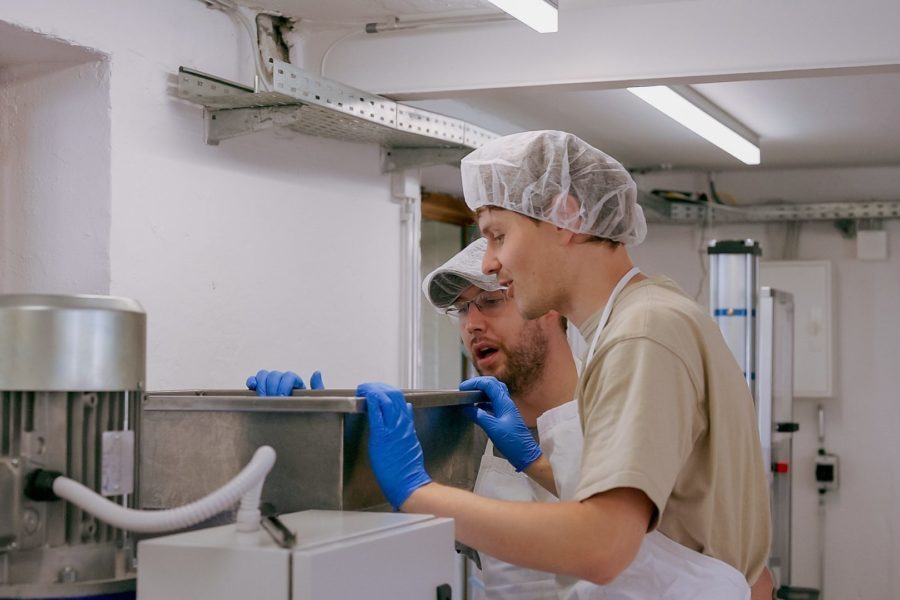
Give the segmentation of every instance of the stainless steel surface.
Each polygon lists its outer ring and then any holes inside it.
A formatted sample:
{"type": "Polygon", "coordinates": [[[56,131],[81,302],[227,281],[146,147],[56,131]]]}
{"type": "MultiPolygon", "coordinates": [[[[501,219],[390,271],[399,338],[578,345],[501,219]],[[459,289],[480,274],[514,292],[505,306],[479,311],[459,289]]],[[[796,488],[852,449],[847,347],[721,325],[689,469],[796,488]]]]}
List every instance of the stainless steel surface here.
{"type": "Polygon", "coordinates": [[[135,460],[134,447],[134,431],[108,431],[102,433],[101,484],[101,495],[106,496],[118,496],[132,494],[134,490],[134,464],[135,460]]]}
{"type": "Polygon", "coordinates": [[[145,375],[145,314],[138,303],[130,299],[95,296],[0,295],[0,598],[72,597],[134,589],[133,571],[128,572],[133,549],[126,534],[61,501],[34,501],[24,495],[26,476],[38,469],[57,471],[126,506],[134,506],[133,497],[126,495],[133,488],[135,419],[145,375]]]}
{"type": "MultiPolygon", "coordinates": [[[[421,272],[421,199],[420,188],[416,184],[414,193],[411,197],[406,190],[401,194],[395,194],[394,198],[401,206],[401,284],[401,380],[403,385],[409,388],[415,388],[419,386],[421,351],[421,301],[422,295],[420,290],[421,272]]],[[[406,183],[407,173],[394,173],[392,177],[392,186],[407,188],[406,184],[401,186],[400,180],[406,183]]]]}
{"type": "Polygon", "coordinates": [[[748,289],[748,285],[756,279],[747,270],[755,264],[746,259],[744,254],[709,254],[710,288],[710,310],[752,390],[752,375],[754,368],[754,357],[750,349],[752,342],[748,340],[748,333],[752,337],[754,319],[752,315],[755,292],[752,287],[748,289]]]}
{"type": "MultiPolygon", "coordinates": [[[[744,338],[745,344],[745,355],[748,359],[748,367],[745,373],[745,377],[752,394],[756,395],[757,358],[755,350],[756,346],[757,296],[757,285],[759,266],[758,256],[754,254],[746,254],[745,259],[746,264],[745,269],[745,305],[747,309],[747,317],[744,324],[745,328],[744,338]]],[[[747,240],[747,245],[753,245],[752,240],[747,240]]]]}
{"type": "MultiPolygon", "coordinates": [[[[303,133],[342,140],[380,144],[392,148],[419,149],[473,149],[496,137],[495,133],[467,122],[422,109],[409,106],[313,74],[275,59],[273,74],[274,91],[255,93],[251,88],[184,67],[179,68],[177,96],[205,107],[207,142],[213,144],[225,139],[276,126],[285,126],[303,133]]],[[[458,161],[459,154],[450,154],[445,157],[452,162],[458,161]]],[[[423,160],[433,161],[436,155],[430,155],[423,160]]]]}
{"type": "Polygon", "coordinates": [[[145,380],[145,339],[146,317],[140,305],[130,299],[95,296],[12,295],[0,295],[0,391],[64,391],[75,390],[108,391],[141,389],[145,380]]]}
{"type": "MultiPolygon", "coordinates": [[[[107,430],[122,431],[126,402],[136,403],[137,393],[127,400],[125,392],[5,392],[0,392],[0,414],[3,420],[0,435],[0,487],[13,490],[0,501],[0,532],[7,530],[0,538],[0,597],[39,597],[56,596],[59,570],[68,565],[76,570],[85,589],[111,592],[122,589],[117,579],[133,577],[121,570],[131,552],[125,533],[109,526],[64,502],[38,502],[26,498],[23,493],[25,476],[36,468],[58,471],[98,492],[102,492],[102,439],[107,430]]],[[[124,498],[120,495],[110,498],[115,501],[124,498]]]]}
{"type": "Polygon", "coordinates": [[[19,599],[72,598],[89,597],[94,598],[98,595],[105,594],[113,594],[133,591],[136,586],[136,575],[132,574],[127,577],[119,579],[66,583],[38,584],[40,585],[22,584],[0,588],[0,598],[6,599],[11,598],[19,599]]]}
{"type": "MultiPolygon", "coordinates": [[[[772,413],[774,366],[773,362],[776,333],[773,327],[774,320],[775,302],[773,291],[770,287],[761,287],[759,301],[759,333],[757,370],[758,374],[758,383],[757,394],[755,398],[759,432],[763,455],[763,464],[768,466],[772,464],[772,438],[774,430],[774,421],[772,413]]],[[[768,468],[767,472],[772,473],[768,468]]],[[[769,479],[771,483],[771,473],[769,479]]]]}
{"type": "Polygon", "coordinates": [[[756,397],[758,420],[765,463],[769,469],[773,534],[769,563],[779,582],[784,585],[791,585],[791,539],[792,477],[795,466],[792,459],[792,432],[778,432],[778,423],[793,423],[793,327],[794,311],[792,295],[769,287],[761,287],[759,297],[758,387],[756,397]],[[776,463],[788,464],[788,473],[778,472],[773,468],[776,463]]]}
{"type": "MultiPolygon", "coordinates": [[[[151,509],[167,508],[193,501],[226,482],[246,464],[258,446],[269,444],[279,455],[263,489],[262,501],[281,513],[310,509],[355,510],[387,508],[368,463],[365,405],[353,390],[295,391],[291,398],[258,398],[248,391],[199,391],[147,393],[141,418],[140,487],[141,507],[151,509]]],[[[486,439],[483,433],[462,414],[462,407],[484,398],[479,392],[440,391],[436,392],[408,391],[407,398],[415,408],[415,419],[429,474],[437,482],[472,490],[486,439]]],[[[219,524],[234,519],[228,513],[210,522],[219,524]]]]}
{"type": "MultiPolygon", "coordinates": [[[[293,390],[291,397],[258,397],[255,392],[247,390],[197,390],[152,392],[147,394],[142,407],[144,411],[161,411],[264,412],[319,412],[362,413],[366,411],[365,399],[355,396],[355,389],[328,389],[324,390],[293,390]]],[[[435,391],[402,390],[408,401],[418,408],[424,408],[472,404],[484,400],[483,393],[476,391],[439,390],[435,391]]]]}

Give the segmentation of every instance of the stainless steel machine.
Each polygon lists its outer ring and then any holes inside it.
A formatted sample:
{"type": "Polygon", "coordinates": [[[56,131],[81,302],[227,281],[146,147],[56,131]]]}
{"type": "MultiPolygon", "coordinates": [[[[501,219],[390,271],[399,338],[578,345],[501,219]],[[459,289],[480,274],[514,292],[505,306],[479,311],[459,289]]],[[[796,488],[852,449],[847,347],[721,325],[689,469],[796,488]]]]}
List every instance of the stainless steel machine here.
{"type": "MultiPolygon", "coordinates": [[[[249,460],[255,448],[263,444],[273,446],[279,457],[267,480],[262,497],[264,509],[279,513],[316,509],[343,510],[390,510],[369,466],[367,449],[368,429],[364,400],[352,390],[295,390],[290,397],[258,397],[248,390],[202,390],[148,393],[142,406],[140,468],[141,475],[140,504],[145,509],[165,509],[191,502],[226,481],[249,460]]],[[[405,395],[414,408],[416,430],[423,447],[427,472],[437,483],[472,490],[487,436],[463,414],[462,408],[483,398],[480,392],[409,390],[405,395]]],[[[228,512],[211,520],[207,525],[234,521],[228,512]]]]}
{"type": "Polygon", "coordinates": [[[134,506],[134,450],[137,446],[137,418],[145,380],[146,316],[138,302],[123,298],[91,296],[0,295],[0,598],[74,597],[118,592],[134,589],[133,544],[127,533],[109,526],[62,501],[49,502],[29,497],[30,476],[39,469],[63,472],[120,505],[134,506]]]}
{"type": "Polygon", "coordinates": [[[791,587],[791,509],[792,505],[793,435],[798,429],[793,416],[793,332],[794,308],[792,294],[762,286],[759,291],[758,312],[757,407],[762,447],[766,464],[771,465],[770,476],[773,536],[769,565],[781,587],[791,587]]]}
{"type": "Polygon", "coordinates": [[[792,451],[793,433],[799,429],[793,418],[793,299],[791,294],[765,287],[758,288],[758,273],[761,250],[758,243],[752,240],[712,241],[708,247],[710,280],[710,309],[745,376],[755,401],[764,463],[768,468],[773,534],[769,565],[781,593],[791,590],[791,563],[792,451]]]}
{"type": "MultiPolygon", "coordinates": [[[[327,538],[352,552],[382,552],[373,543],[383,538],[414,558],[419,537],[444,540],[429,556],[438,561],[427,581],[438,594],[453,565],[452,521],[387,523],[391,515],[352,517],[348,510],[376,511],[388,508],[368,464],[366,404],[351,390],[297,391],[293,397],[259,398],[247,391],[206,391],[145,393],[146,316],[138,303],[130,299],[94,296],[0,295],[0,598],[132,597],[136,586],[135,535],[96,519],[94,514],[139,531],[164,531],[110,515],[125,508],[175,509],[210,493],[232,479],[262,446],[274,446],[278,456],[262,493],[263,515],[325,508],[304,531],[316,533],[316,523],[362,522],[362,526],[327,538]]],[[[483,400],[481,392],[409,392],[406,397],[416,409],[416,426],[426,457],[426,467],[435,481],[472,490],[486,439],[483,432],[463,415],[462,406],[483,400]]],[[[207,518],[200,526],[234,522],[235,512],[203,512],[200,518],[170,528],[180,529],[207,518]]],[[[134,516],[142,523],[175,513],[159,510],[134,516]]],[[[316,561],[338,560],[343,554],[325,552],[316,561]]],[[[260,548],[268,548],[265,533],[257,531],[260,548]]],[[[308,583],[324,582],[319,571],[308,583]]],[[[285,554],[300,560],[299,550],[285,554]]],[[[306,515],[297,524],[311,523],[306,515]]],[[[370,553],[373,564],[381,558],[370,553]]]]}

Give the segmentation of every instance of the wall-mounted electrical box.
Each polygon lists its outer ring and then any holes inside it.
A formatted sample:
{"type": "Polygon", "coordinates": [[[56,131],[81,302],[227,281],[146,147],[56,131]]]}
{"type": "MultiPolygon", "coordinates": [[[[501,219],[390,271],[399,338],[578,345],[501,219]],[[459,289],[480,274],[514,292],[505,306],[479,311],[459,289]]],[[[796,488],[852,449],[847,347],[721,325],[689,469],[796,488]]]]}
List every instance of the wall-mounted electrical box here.
{"type": "Polygon", "coordinates": [[[792,293],[794,301],[794,396],[816,398],[831,397],[833,393],[832,341],[833,337],[832,304],[832,271],[830,261],[761,261],[760,266],[760,285],[792,293]]]}

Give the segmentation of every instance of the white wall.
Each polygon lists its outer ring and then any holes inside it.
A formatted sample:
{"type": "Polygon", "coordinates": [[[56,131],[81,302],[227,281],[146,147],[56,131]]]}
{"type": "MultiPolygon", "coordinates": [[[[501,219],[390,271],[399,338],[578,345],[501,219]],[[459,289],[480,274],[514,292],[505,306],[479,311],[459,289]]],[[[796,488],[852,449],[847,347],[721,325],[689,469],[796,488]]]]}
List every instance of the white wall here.
{"type": "MultiPolygon", "coordinates": [[[[459,335],[459,327],[455,321],[437,311],[423,295],[422,306],[422,336],[421,387],[428,389],[457,389],[462,372],[462,348],[459,335]]],[[[461,226],[433,221],[423,221],[421,242],[422,250],[422,258],[421,267],[422,279],[449,259],[461,249],[463,232],[461,226]]]]}
{"type": "Polygon", "coordinates": [[[110,211],[110,136],[108,67],[98,56],[96,61],[83,64],[12,65],[0,68],[0,230],[0,293],[31,292],[58,293],[108,293],[110,277],[109,250],[110,211]]]}
{"type": "MultiPolygon", "coordinates": [[[[295,368],[306,376],[314,368],[322,369],[329,387],[351,387],[363,379],[399,381],[399,210],[390,200],[389,180],[379,172],[379,148],[270,131],[210,147],[202,144],[202,111],[173,97],[169,89],[180,64],[246,83],[252,71],[247,37],[224,14],[206,9],[200,1],[162,0],[152,3],[99,0],[21,2],[0,0],[0,20],[109,55],[111,188],[107,287],[112,294],[135,297],[147,308],[149,328],[148,387],[154,389],[188,387],[237,387],[258,368],[295,368]]],[[[58,172],[82,153],[94,155],[96,147],[62,148],[45,167],[58,172]]],[[[96,291],[98,283],[87,271],[76,269],[79,276],[65,291],[96,291]]],[[[56,220],[56,211],[41,209],[42,219],[56,220]]],[[[70,121],[78,122],[77,104],[71,105],[70,121]]],[[[73,260],[88,260],[80,248],[73,260]]]]}
{"type": "MultiPolygon", "coordinates": [[[[855,240],[846,240],[827,222],[803,224],[797,259],[827,259],[833,262],[836,397],[822,401],[826,411],[826,448],[840,456],[842,472],[841,489],[827,497],[825,528],[826,549],[825,592],[830,600],[900,598],[900,513],[896,510],[900,497],[900,469],[895,442],[900,424],[900,403],[896,392],[900,387],[900,373],[896,367],[900,345],[900,222],[886,221],[891,255],[887,262],[866,262],[855,259],[855,240]]],[[[795,417],[801,427],[794,444],[793,568],[795,585],[819,587],[817,494],[814,487],[813,460],[817,447],[817,400],[799,399],[795,402],[795,417]]],[[[637,263],[647,271],[668,273],[692,295],[700,288],[699,301],[708,304],[706,283],[702,279],[700,230],[694,227],[652,224],[646,242],[632,251],[637,263]]],[[[704,232],[704,239],[758,239],[764,251],[781,243],[779,226],[731,225],[704,232]]]]}

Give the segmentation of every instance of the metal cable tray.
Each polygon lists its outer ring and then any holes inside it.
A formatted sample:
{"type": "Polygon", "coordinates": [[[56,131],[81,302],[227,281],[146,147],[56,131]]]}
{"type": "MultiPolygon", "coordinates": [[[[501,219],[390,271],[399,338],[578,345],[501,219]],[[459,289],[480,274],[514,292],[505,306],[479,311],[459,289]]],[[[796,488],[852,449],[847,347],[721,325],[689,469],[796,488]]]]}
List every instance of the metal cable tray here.
{"type": "Polygon", "coordinates": [[[273,92],[257,92],[252,88],[184,67],[179,68],[176,96],[204,107],[205,142],[214,146],[223,140],[274,127],[287,127],[302,133],[347,141],[381,144],[388,150],[384,165],[385,172],[407,167],[454,162],[475,148],[497,137],[495,133],[462,120],[402,104],[310,73],[280,60],[273,60],[273,92]]]}
{"type": "Polygon", "coordinates": [[[717,223],[752,223],[825,220],[894,219],[900,218],[900,200],[872,201],[822,202],[818,203],[764,204],[733,206],[707,203],[681,202],[668,201],[645,192],[639,192],[638,201],[644,208],[647,220],[653,222],[695,224],[705,222],[709,216],[717,223]]]}

